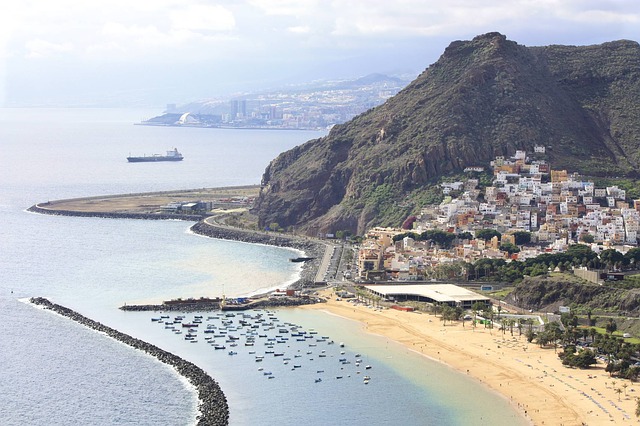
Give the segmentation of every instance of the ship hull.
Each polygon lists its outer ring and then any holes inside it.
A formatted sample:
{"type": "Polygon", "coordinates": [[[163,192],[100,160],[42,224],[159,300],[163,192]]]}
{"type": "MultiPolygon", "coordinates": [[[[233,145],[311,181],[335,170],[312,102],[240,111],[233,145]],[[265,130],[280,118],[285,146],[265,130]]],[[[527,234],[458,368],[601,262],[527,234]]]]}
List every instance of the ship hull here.
{"type": "Polygon", "coordinates": [[[154,157],[148,156],[150,157],[127,157],[127,161],[130,162],[152,162],[171,161],[175,162],[176,161],[182,161],[183,159],[184,158],[168,157],[154,157]]]}

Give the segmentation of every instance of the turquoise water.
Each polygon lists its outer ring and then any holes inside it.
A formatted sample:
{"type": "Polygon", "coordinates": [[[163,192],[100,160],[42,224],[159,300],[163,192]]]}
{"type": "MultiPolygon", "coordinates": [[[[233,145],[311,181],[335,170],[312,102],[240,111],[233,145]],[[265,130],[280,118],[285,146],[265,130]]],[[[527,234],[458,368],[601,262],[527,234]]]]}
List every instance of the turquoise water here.
{"type": "MultiPolygon", "coordinates": [[[[355,349],[366,355],[375,369],[370,383],[365,386],[353,370],[352,377],[315,383],[317,367],[307,363],[294,372],[279,362],[269,366],[278,376],[270,380],[260,375],[248,348],[242,347],[237,356],[214,350],[202,340],[193,345],[151,320],[152,313],[125,313],[116,308],[125,303],[156,302],[171,298],[247,294],[261,289],[278,287],[295,278],[299,266],[288,262],[290,250],[203,238],[189,233],[190,223],[57,217],[26,213],[25,209],[36,202],[81,196],[258,183],[268,161],[280,152],[321,134],[314,132],[158,128],[131,125],[154,112],[123,110],[0,110],[0,272],[0,319],[5,328],[0,344],[0,411],[5,425],[96,424],[177,425],[193,423],[195,398],[193,392],[172,370],[145,355],[62,318],[20,302],[24,298],[42,295],[110,326],[162,347],[198,364],[218,380],[229,399],[232,425],[281,424],[404,424],[427,425],[516,424],[520,422],[505,401],[464,377],[375,336],[364,335],[356,324],[323,313],[294,310],[277,311],[281,321],[296,322],[347,343],[346,355],[353,357],[355,349]],[[128,164],[124,158],[130,153],[159,153],[175,146],[186,156],[182,163],[128,164]]],[[[301,344],[291,343],[288,352],[303,350],[301,344]]]]}

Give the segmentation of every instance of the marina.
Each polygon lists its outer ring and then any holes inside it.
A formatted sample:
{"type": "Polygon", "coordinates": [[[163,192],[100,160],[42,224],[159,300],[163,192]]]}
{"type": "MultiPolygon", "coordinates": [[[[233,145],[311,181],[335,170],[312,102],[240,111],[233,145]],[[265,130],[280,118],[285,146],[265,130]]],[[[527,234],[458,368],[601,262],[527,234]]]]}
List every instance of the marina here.
{"type": "MultiPolygon", "coordinates": [[[[234,349],[227,352],[228,356],[252,357],[257,363],[264,363],[256,370],[271,379],[275,379],[274,370],[280,375],[303,368],[316,371],[312,378],[316,384],[333,376],[344,378],[358,377],[366,369],[371,369],[370,365],[360,368],[361,353],[345,355],[346,351],[332,345],[333,341],[327,335],[320,338],[314,337],[318,333],[312,329],[305,330],[301,325],[279,320],[276,311],[262,310],[253,310],[236,315],[222,312],[209,316],[203,321],[201,315],[188,316],[182,315],[173,317],[163,316],[164,324],[180,324],[187,319],[190,323],[181,325],[189,327],[202,320],[207,329],[202,330],[202,334],[215,329],[218,333],[203,339],[202,343],[216,350],[226,349],[227,344],[234,349]],[[264,350],[244,350],[243,347],[253,347],[256,342],[263,343],[264,350]],[[289,340],[286,334],[307,336],[305,339],[289,340]],[[291,356],[297,358],[296,363],[288,367],[291,356]],[[271,371],[263,371],[266,365],[271,371]],[[238,335],[229,335],[230,331],[238,335]],[[239,346],[237,342],[244,344],[239,346]],[[279,350],[273,350],[277,346],[279,350]]],[[[183,339],[191,343],[198,343],[199,330],[191,327],[183,339]]],[[[160,318],[152,318],[151,323],[163,324],[160,318]]],[[[365,376],[363,383],[368,384],[371,376],[365,376]]]]}

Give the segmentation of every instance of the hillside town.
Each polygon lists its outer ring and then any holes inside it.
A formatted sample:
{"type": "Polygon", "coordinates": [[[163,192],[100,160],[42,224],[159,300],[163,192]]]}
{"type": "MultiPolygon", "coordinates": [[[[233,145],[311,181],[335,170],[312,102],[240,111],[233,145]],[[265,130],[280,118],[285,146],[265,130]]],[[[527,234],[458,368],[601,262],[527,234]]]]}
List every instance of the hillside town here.
{"type": "Polygon", "coordinates": [[[577,173],[551,169],[545,158],[545,146],[536,146],[533,153],[518,150],[510,159],[500,156],[490,163],[493,179],[491,185],[482,187],[477,175],[484,172],[484,167],[470,167],[464,170],[468,174],[477,178],[441,183],[444,199],[440,204],[427,206],[403,228],[374,228],[367,233],[358,254],[358,276],[362,279],[412,281],[434,277],[437,270],[452,264],[474,263],[480,259],[526,260],[547,253],[563,253],[573,244],[587,244],[596,254],[612,247],[623,254],[637,245],[640,222],[640,200],[634,200],[632,206],[626,199],[626,191],[616,186],[599,188],[591,181],[585,180],[577,173]],[[447,244],[438,243],[436,237],[418,241],[414,236],[426,232],[435,235],[444,235],[447,244]]]}

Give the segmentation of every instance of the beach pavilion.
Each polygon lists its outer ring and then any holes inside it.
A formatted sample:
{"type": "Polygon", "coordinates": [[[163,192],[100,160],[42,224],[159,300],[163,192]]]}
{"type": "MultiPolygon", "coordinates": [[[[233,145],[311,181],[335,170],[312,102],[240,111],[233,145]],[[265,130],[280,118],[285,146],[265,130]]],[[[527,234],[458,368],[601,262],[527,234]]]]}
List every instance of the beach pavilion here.
{"type": "Polygon", "coordinates": [[[368,285],[364,287],[370,292],[385,299],[392,299],[396,301],[401,301],[412,300],[456,307],[460,307],[464,309],[471,309],[474,303],[478,302],[489,305],[491,299],[467,289],[451,284],[396,284],[394,285],[368,285]]]}

